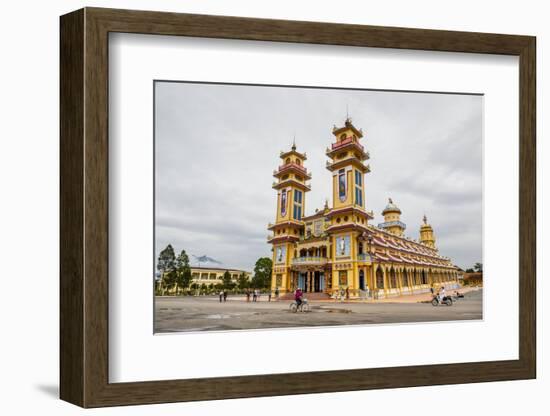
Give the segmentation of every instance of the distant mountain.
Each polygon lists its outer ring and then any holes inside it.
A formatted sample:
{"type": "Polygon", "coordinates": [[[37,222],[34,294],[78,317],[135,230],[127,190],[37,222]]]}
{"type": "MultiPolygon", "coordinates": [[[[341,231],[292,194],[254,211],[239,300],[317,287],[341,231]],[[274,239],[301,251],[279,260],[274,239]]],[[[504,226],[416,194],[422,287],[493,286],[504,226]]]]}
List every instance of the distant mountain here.
{"type": "Polygon", "coordinates": [[[208,263],[221,264],[223,263],[219,261],[206,255],[199,256],[193,255],[193,256],[199,264],[200,263],[208,263]]]}

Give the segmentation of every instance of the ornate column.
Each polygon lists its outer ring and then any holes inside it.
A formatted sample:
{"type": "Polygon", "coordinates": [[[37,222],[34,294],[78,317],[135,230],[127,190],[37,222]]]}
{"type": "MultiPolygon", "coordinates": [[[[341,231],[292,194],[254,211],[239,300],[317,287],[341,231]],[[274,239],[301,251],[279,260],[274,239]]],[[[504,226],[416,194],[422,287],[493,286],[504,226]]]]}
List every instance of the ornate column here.
{"type": "Polygon", "coordinates": [[[388,273],[386,273],[386,267],[383,267],[382,270],[382,275],[384,278],[384,297],[387,297],[388,293],[388,289],[390,285],[390,283],[388,273]]]}

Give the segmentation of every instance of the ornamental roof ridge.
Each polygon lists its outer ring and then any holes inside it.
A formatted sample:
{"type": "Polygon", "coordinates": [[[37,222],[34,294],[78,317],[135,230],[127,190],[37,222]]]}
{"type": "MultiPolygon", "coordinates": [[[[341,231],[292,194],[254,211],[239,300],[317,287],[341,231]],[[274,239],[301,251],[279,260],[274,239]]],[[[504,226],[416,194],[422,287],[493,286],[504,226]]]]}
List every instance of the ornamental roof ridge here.
{"type": "Polygon", "coordinates": [[[291,154],[294,154],[302,158],[304,161],[307,160],[307,156],[306,152],[302,153],[297,151],[295,147],[293,148],[291,148],[291,150],[284,151],[280,151],[280,158],[283,158],[291,154]]]}
{"type": "Polygon", "coordinates": [[[436,250],[431,249],[423,244],[404,236],[403,237],[395,235],[383,229],[379,228],[375,226],[369,225],[368,227],[375,236],[377,232],[384,235],[384,237],[388,237],[393,238],[399,241],[410,244],[416,249],[422,249],[413,251],[417,254],[439,259],[448,260],[451,258],[438,254],[436,250]]]}
{"type": "Polygon", "coordinates": [[[363,133],[362,129],[357,129],[353,124],[351,118],[347,117],[345,121],[344,126],[340,127],[338,127],[334,125],[332,132],[335,136],[344,131],[348,129],[350,129],[355,133],[358,138],[362,138],[363,137],[363,133]]]}

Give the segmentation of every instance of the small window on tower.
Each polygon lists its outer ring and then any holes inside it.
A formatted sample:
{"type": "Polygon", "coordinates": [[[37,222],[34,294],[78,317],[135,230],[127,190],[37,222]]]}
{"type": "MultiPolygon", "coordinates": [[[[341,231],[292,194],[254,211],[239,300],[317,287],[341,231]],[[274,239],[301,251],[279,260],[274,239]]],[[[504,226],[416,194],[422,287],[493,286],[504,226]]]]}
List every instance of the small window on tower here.
{"type": "Polygon", "coordinates": [[[302,191],[296,190],[294,192],[294,201],[293,218],[297,220],[301,220],[302,214],[302,191]]]}
{"type": "Polygon", "coordinates": [[[363,207],[363,195],[362,186],[363,174],[359,170],[355,170],[355,204],[360,206],[363,207]]]}

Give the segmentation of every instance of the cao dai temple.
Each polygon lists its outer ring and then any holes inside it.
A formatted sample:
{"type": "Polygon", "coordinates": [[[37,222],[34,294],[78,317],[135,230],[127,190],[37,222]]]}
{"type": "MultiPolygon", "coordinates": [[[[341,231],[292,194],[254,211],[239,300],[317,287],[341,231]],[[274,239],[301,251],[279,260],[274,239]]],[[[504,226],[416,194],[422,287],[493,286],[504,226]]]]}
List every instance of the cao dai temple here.
{"type": "Polygon", "coordinates": [[[343,127],[332,129],[336,140],[326,152],[328,159],[326,167],[332,174],[332,208],[326,202],[324,208],[309,216],[305,216],[306,194],[312,189],[308,183],[311,177],[304,165],[307,159],[305,153],[298,152],[295,143],[288,152],[281,152],[282,163],[273,174],[277,180],[272,186],[277,192],[277,211],[275,223],[267,227],[273,233],[267,240],[273,247],[272,290],[278,289],[282,293],[294,291],[298,287],[307,292],[318,292],[330,294],[344,290],[351,296],[357,296],[363,291],[369,291],[379,298],[429,291],[430,286],[457,283],[457,269],[448,257],[441,256],[436,246],[434,233],[425,216],[421,225],[418,242],[404,236],[406,225],[400,220],[401,210],[391,199],[383,211],[384,222],[375,226],[368,222],[374,218],[373,212],[365,210],[365,193],[364,176],[371,170],[365,162],[369,159],[369,154],[360,143],[363,132],[357,129],[348,117],[343,127]]]}

